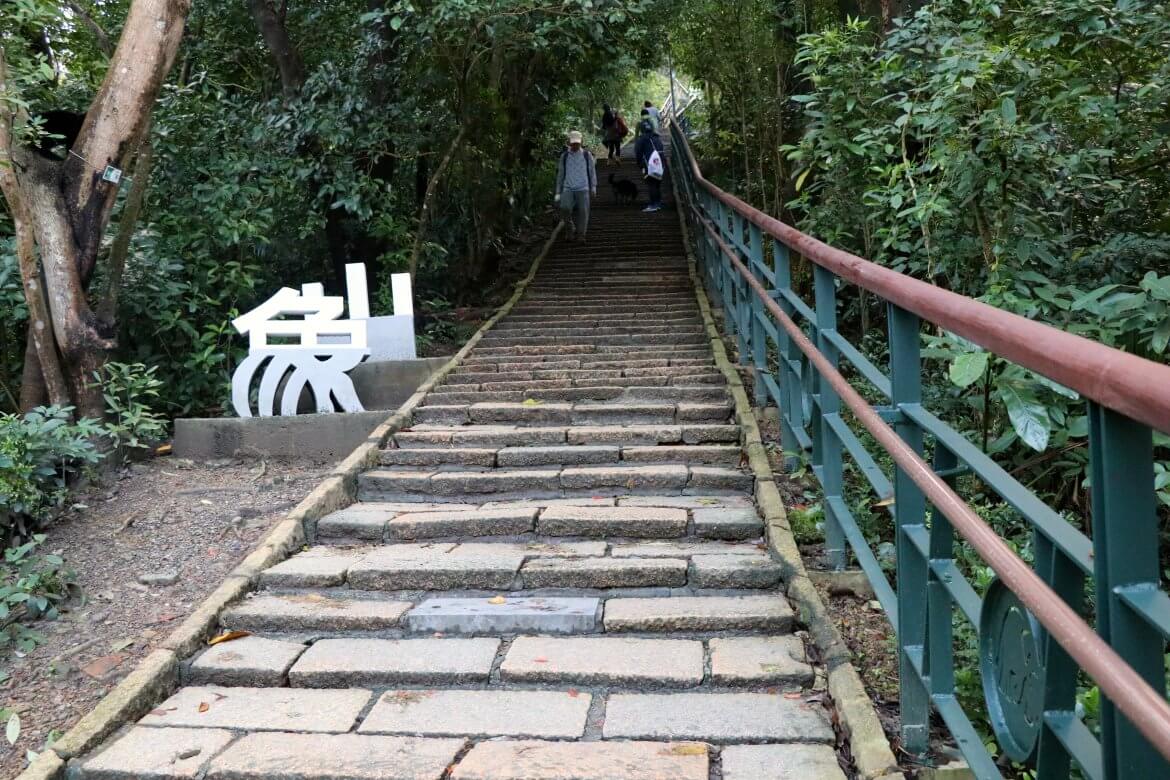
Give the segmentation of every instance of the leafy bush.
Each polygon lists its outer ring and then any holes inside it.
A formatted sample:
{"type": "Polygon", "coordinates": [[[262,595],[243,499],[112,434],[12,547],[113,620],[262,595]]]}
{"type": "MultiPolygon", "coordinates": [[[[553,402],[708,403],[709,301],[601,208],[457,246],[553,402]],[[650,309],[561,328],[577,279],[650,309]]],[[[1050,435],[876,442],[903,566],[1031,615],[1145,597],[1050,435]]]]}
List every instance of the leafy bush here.
{"type": "Polygon", "coordinates": [[[58,612],[58,605],[69,596],[75,585],[73,572],[65,568],[63,560],[59,554],[42,552],[38,549],[45,539],[44,534],[37,534],[22,545],[6,548],[0,570],[0,650],[13,646],[25,653],[30,651],[44,638],[24,624],[27,620],[56,619],[58,612]]]}
{"type": "Polygon", "coordinates": [[[155,377],[156,366],[148,368],[142,363],[127,364],[111,362],[94,372],[93,377],[101,386],[106,407],[107,421],[102,426],[106,434],[118,448],[144,449],[165,436],[168,425],[164,416],[152,410],[149,402],[160,398],[159,390],[164,384],[155,377]]]}
{"type": "Polygon", "coordinates": [[[26,540],[66,498],[68,477],[89,465],[97,463],[102,457],[93,440],[105,432],[99,424],[89,420],[70,423],[70,408],[42,407],[23,415],[0,415],[0,541],[26,540]]]}

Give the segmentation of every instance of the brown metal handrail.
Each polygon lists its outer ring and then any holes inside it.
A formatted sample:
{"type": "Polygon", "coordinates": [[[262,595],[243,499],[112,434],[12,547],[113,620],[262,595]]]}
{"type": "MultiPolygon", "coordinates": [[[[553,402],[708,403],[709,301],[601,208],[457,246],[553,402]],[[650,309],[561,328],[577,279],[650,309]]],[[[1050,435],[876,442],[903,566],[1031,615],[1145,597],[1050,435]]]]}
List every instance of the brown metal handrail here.
{"type": "MultiPolygon", "coordinates": [[[[1166,759],[1170,759],[1170,704],[1150,685],[1023,561],[985,521],[893,430],[818,349],[725,242],[711,221],[694,209],[708,234],[762,303],[856,417],[928,499],[977,552],[1104,693],[1166,759]]],[[[793,249],[820,254],[811,259],[869,290],[1014,361],[1045,374],[1102,403],[1101,396],[1089,392],[1117,392],[1139,383],[1137,376],[1127,374],[1126,381],[1111,383],[1094,371],[1086,381],[1075,372],[1048,373],[1024,361],[1051,363],[1036,344],[1019,345],[1013,338],[1010,350],[998,348],[1008,329],[1021,323],[1028,328],[1014,338],[1051,339],[1055,333],[1059,347],[1104,352],[1111,360],[1103,361],[1094,354],[1079,359],[1090,364],[1095,356],[1097,373],[1119,366],[1127,372],[1160,370],[1149,380],[1170,388],[1170,369],[928,285],[819,242],[749,206],[702,178],[690,150],[685,148],[695,176],[711,194],[793,249]],[[892,277],[912,291],[908,293],[891,288],[892,277]],[[995,338],[977,338],[989,327],[995,338]]],[[[1163,430],[1170,429],[1170,393],[1147,393],[1159,403],[1128,407],[1146,413],[1136,419],[1163,430]],[[1148,416],[1163,413],[1155,422],[1148,416]]]]}
{"type": "Polygon", "coordinates": [[[833,273],[897,305],[1000,356],[1055,381],[1108,408],[1165,433],[1170,433],[1170,366],[1160,364],[1022,317],[883,267],[822,242],[762,212],[705,180],[688,145],[683,147],[696,182],[702,185],[711,195],[774,238],[833,273]]]}

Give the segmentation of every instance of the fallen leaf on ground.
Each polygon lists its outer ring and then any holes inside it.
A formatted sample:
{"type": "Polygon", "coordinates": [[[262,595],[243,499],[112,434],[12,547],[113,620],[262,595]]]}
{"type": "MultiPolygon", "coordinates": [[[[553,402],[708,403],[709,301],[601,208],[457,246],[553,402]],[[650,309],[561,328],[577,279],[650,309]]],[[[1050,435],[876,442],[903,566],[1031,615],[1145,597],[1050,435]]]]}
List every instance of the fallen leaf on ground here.
{"type": "Polygon", "coordinates": [[[208,641],[209,646],[212,646],[249,636],[252,634],[247,631],[236,630],[225,632],[213,638],[208,641]]]}
{"type": "Polygon", "coordinates": [[[180,615],[172,614],[163,614],[159,615],[155,622],[158,623],[163,623],[172,621],[176,619],[180,615]]]}
{"type": "Polygon", "coordinates": [[[672,755],[689,756],[706,755],[708,751],[706,744],[694,743],[685,743],[671,746],[662,753],[672,755]]]}
{"type": "Polygon", "coordinates": [[[802,698],[802,694],[798,692],[788,693],[784,694],[784,698],[792,700],[798,700],[802,698]]]}
{"type": "Polygon", "coordinates": [[[533,659],[534,663],[546,663],[548,662],[548,658],[546,657],[541,656],[533,659]]]}
{"type": "Polygon", "coordinates": [[[206,702],[200,702],[197,709],[199,713],[203,713],[209,711],[210,705],[206,702]]]}
{"type": "Polygon", "coordinates": [[[82,672],[95,679],[102,679],[125,660],[126,655],[116,653],[100,657],[81,667],[82,672]]]}
{"type": "Polygon", "coordinates": [[[158,708],[151,710],[149,714],[157,716],[164,716],[168,713],[176,710],[176,707],[171,707],[169,708],[158,708]]]}
{"type": "Polygon", "coordinates": [[[492,598],[488,599],[488,603],[495,605],[501,605],[506,603],[506,599],[503,595],[499,595],[492,598]]]}
{"type": "Polygon", "coordinates": [[[155,449],[155,454],[159,456],[163,456],[172,454],[173,449],[171,444],[168,443],[160,446],[155,449]]]}
{"type": "Polygon", "coordinates": [[[567,692],[570,697],[576,698],[580,695],[578,689],[574,688],[570,688],[567,692]]]}

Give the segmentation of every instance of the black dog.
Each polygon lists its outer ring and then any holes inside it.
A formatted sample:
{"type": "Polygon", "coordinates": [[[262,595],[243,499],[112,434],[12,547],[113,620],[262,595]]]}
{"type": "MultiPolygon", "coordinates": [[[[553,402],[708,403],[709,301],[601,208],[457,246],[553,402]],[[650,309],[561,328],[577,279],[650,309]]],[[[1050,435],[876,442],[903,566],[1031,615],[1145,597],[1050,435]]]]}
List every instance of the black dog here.
{"type": "Polygon", "coordinates": [[[619,203],[623,203],[630,204],[636,202],[638,195],[638,188],[635,183],[627,179],[616,179],[612,172],[609,176],[609,182],[614,190],[616,198],[619,203]]]}

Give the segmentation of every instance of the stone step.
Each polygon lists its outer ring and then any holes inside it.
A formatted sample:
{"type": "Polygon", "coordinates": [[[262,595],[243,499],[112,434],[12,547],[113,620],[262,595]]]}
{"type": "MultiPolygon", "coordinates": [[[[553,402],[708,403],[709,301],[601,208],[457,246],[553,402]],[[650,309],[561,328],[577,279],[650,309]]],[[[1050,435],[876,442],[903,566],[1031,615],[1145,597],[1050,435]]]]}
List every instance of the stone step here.
{"type": "Polygon", "coordinates": [[[267,631],[290,632],[333,631],[377,631],[396,627],[403,615],[414,606],[410,602],[352,597],[342,594],[303,593],[279,595],[260,593],[228,608],[220,618],[225,629],[259,632],[267,631]]]}
{"type": "Polygon", "coordinates": [[[424,600],[406,615],[405,624],[411,632],[438,632],[444,634],[471,634],[480,635],[529,633],[538,634],[562,634],[593,633],[599,629],[600,600],[596,598],[566,597],[501,596],[489,598],[436,597],[424,600]]]}
{"type": "Polygon", "coordinates": [[[704,678],[704,647],[702,641],[667,639],[649,639],[618,637],[544,637],[522,636],[513,641],[500,668],[501,680],[507,683],[540,683],[612,686],[649,685],[657,687],[693,687],[701,684],[704,678]]]}
{"type": "Polygon", "coordinates": [[[679,464],[696,464],[738,466],[742,458],[742,451],[737,445],[669,445],[647,446],[592,445],[566,445],[537,447],[471,448],[439,448],[431,447],[382,450],[379,457],[382,466],[433,466],[452,465],[482,467],[515,467],[617,463],[623,461],[632,463],[679,464]]]}
{"type": "Polygon", "coordinates": [[[557,588],[594,589],[656,587],[681,587],[687,585],[688,563],[683,560],[660,558],[630,558],[594,558],[562,559],[540,558],[526,562],[520,570],[521,587],[525,589],[557,588]]]}
{"type": "Polygon", "coordinates": [[[680,402],[674,403],[668,402],[562,403],[558,402],[522,403],[490,402],[470,404],[440,404],[418,407],[413,411],[413,424],[472,425],[495,425],[508,424],[546,427],[552,425],[638,425],[682,423],[725,424],[730,416],[731,402],[680,402]]]}
{"type": "Polygon", "coordinates": [[[583,736],[592,699],[589,693],[570,695],[564,691],[442,690],[390,690],[381,696],[357,731],[362,734],[373,734],[470,737],[474,738],[531,737],[554,739],[575,739],[583,736]]]}
{"type": "MultiPolygon", "coordinates": [[[[685,324],[677,322],[667,325],[649,321],[625,326],[618,326],[612,323],[600,323],[594,326],[570,325],[545,323],[541,324],[532,324],[525,327],[510,327],[499,329],[494,328],[484,336],[480,343],[486,344],[498,338],[518,338],[522,339],[543,338],[554,338],[568,336],[646,336],[658,334],[691,335],[704,335],[706,331],[701,321],[685,324]]],[[[528,341],[520,343],[541,343],[528,341]]]]}
{"type": "Polygon", "coordinates": [[[745,742],[789,742],[835,744],[835,734],[821,706],[775,694],[749,693],[673,693],[669,694],[614,694],[608,698],[603,735],[605,739],[699,740],[712,744],[729,744],[745,742]]]}
{"type": "MultiPolygon", "coordinates": [[[[545,368],[536,363],[535,367],[518,370],[495,370],[500,366],[490,367],[486,370],[470,370],[458,369],[448,376],[443,386],[449,388],[465,385],[479,385],[488,390],[543,389],[542,385],[532,383],[541,381],[574,380],[583,381],[614,380],[613,386],[629,386],[615,380],[630,379],[664,378],[675,380],[682,378],[718,376],[718,382],[726,381],[721,374],[711,366],[679,365],[655,366],[627,366],[611,368],[588,367],[584,368],[545,368]],[[500,386],[505,382],[525,382],[525,386],[500,386]]],[[[708,384],[717,380],[698,381],[694,384],[708,384]]],[[[467,391],[462,388],[450,392],[467,391]]],[[[651,382],[644,386],[656,386],[651,382]]]]}
{"type": "Polygon", "coordinates": [[[605,603],[604,626],[606,633],[627,632],[684,632],[707,631],[756,631],[787,632],[792,628],[793,612],[784,596],[777,595],[676,597],[666,598],[611,598],[605,603]]]}
{"type": "MultiPolygon", "coordinates": [[[[693,555],[759,553],[754,544],[732,544],[714,539],[755,539],[762,535],[762,522],[748,502],[746,506],[718,506],[731,496],[695,497],[706,504],[654,508],[653,503],[669,504],[675,496],[610,498],[588,496],[574,499],[542,499],[514,501],[494,501],[478,504],[412,502],[361,502],[321,518],[316,527],[317,538],[381,542],[528,535],[538,531],[542,537],[574,536],[581,537],[613,536],[636,539],[676,539],[689,533],[696,537],[671,543],[616,543],[612,545],[614,557],[632,556],[689,558],[693,555]],[[652,504],[629,503],[646,497],[652,504]]],[[[327,557],[308,569],[308,575],[334,581],[339,575],[327,557]]],[[[276,576],[291,577],[291,564],[276,576]]]]}
{"type": "Polygon", "coordinates": [[[738,426],[727,424],[678,424],[670,425],[550,426],[489,426],[419,427],[394,434],[394,442],[401,448],[488,448],[558,446],[566,444],[575,446],[592,445],[646,446],[676,444],[736,443],[741,439],[738,426]]]}
{"type": "Polygon", "coordinates": [[[653,368],[692,366],[714,367],[714,360],[709,356],[683,357],[674,356],[654,357],[647,356],[626,358],[605,354],[550,355],[490,356],[479,356],[473,353],[459,368],[471,371],[522,371],[543,368],[594,368],[598,369],[653,368]]]}
{"type": "Polygon", "coordinates": [[[410,684],[428,685],[478,683],[487,683],[501,640],[494,638],[454,638],[388,639],[338,638],[317,640],[288,671],[290,685],[296,688],[345,688],[410,684]]]}
{"type": "Polygon", "coordinates": [[[522,403],[530,399],[551,402],[613,401],[625,404],[634,404],[645,401],[688,402],[715,402],[727,400],[729,394],[725,387],[714,384],[699,386],[638,386],[639,380],[635,378],[626,386],[603,384],[590,387],[578,387],[514,390],[478,389],[487,385],[452,385],[456,388],[469,388],[469,390],[428,394],[422,406],[475,404],[480,403],[522,403]]]}
{"type": "Polygon", "coordinates": [[[503,334],[492,336],[485,335],[482,341],[484,348],[515,346],[553,345],[602,345],[623,347],[633,345],[652,346],[664,349],[689,346],[697,347],[708,343],[709,339],[705,334],[696,332],[692,334],[682,333],[656,333],[636,335],[526,335],[522,336],[503,334]]]}
{"type": "MultiPolygon", "coordinates": [[[[599,780],[709,780],[709,759],[706,746],[700,743],[678,743],[619,741],[568,742],[564,741],[491,741],[478,742],[452,771],[451,780],[599,780]]],[[[751,780],[764,780],[762,775],[751,780]]]]}
{"type": "Polygon", "coordinates": [[[499,468],[491,470],[444,470],[440,468],[395,467],[371,470],[359,476],[359,501],[464,501],[469,495],[498,494],[498,499],[568,497],[585,494],[598,495],[660,494],[667,495],[702,494],[751,491],[753,480],[751,475],[737,469],[723,467],[676,464],[647,464],[620,464],[519,468],[499,468]]]}

